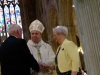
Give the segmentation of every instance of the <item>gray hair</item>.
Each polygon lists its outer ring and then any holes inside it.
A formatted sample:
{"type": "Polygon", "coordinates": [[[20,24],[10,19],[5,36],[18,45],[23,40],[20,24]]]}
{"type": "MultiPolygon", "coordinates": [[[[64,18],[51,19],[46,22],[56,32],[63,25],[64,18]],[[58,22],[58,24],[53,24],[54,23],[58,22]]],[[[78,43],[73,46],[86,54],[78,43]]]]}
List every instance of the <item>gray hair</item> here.
{"type": "Polygon", "coordinates": [[[68,31],[67,27],[63,26],[58,26],[54,28],[53,27],[53,32],[57,34],[64,34],[62,35],[67,36],[68,32],[68,31]]]}
{"type": "Polygon", "coordinates": [[[16,24],[11,24],[8,30],[8,33],[11,34],[16,33],[20,26],[16,24]]]}

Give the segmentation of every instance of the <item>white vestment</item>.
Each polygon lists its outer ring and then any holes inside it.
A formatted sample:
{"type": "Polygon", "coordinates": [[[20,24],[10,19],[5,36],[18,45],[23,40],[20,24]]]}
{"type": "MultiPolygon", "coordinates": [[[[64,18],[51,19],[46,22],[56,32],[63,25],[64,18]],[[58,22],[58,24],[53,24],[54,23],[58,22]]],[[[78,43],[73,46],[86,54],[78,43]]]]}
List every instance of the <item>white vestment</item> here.
{"type": "MultiPolygon", "coordinates": [[[[41,58],[41,62],[43,62],[43,63],[51,65],[54,64],[55,55],[50,45],[46,43],[42,40],[37,44],[36,45],[33,41],[32,43],[32,40],[29,40],[27,43],[28,46],[31,53],[38,62],[39,60],[38,51],[36,47],[37,46],[41,47],[39,49],[41,56],[40,60],[41,58]]],[[[49,75],[51,74],[47,73],[39,72],[38,75],[49,75]]]]}

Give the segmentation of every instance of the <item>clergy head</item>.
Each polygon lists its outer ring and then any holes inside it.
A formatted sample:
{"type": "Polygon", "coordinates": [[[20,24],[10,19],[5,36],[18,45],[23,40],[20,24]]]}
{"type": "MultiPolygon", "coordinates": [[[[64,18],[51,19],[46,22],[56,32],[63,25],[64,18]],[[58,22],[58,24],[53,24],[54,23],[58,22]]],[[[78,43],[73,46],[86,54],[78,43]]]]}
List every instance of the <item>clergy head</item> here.
{"type": "Polygon", "coordinates": [[[45,28],[44,27],[42,23],[38,20],[34,20],[30,25],[29,28],[31,35],[31,40],[35,43],[39,43],[41,40],[42,34],[45,28]]]}

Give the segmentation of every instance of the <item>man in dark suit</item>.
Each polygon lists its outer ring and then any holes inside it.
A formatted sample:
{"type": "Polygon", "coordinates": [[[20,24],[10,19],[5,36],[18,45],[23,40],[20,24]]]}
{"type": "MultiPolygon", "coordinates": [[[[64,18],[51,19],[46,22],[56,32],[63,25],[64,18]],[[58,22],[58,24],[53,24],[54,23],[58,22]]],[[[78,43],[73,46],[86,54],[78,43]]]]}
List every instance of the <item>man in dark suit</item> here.
{"type": "Polygon", "coordinates": [[[9,37],[1,44],[0,51],[0,55],[1,71],[2,75],[30,75],[30,68],[31,68],[36,71],[39,72],[39,66],[37,62],[34,58],[30,53],[29,48],[28,50],[27,44],[25,40],[21,38],[22,34],[22,30],[20,26],[15,24],[12,24],[9,29],[9,37]]]}

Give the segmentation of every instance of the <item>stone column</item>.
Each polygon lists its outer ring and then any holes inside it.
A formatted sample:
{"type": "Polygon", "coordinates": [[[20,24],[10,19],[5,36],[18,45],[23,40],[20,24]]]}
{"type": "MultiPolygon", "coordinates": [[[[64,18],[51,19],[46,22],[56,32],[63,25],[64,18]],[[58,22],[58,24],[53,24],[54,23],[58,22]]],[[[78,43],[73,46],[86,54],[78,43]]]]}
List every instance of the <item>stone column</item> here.
{"type": "Polygon", "coordinates": [[[85,53],[84,52],[85,56],[85,61],[88,74],[89,75],[100,75],[100,0],[74,0],[75,8],[77,17],[79,32],[80,30],[80,35],[82,43],[83,48],[85,53]]]}
{"type": "Polygon", "coordinates": [[[36,0],[36,17],[43,23],[45,27],[45,31],[44,31],[42,36],[43,38],[42,37],[43,40],[51,45],[55,53],[56,51],[57,45],[54,41],[53,37],[52,28],[54,28],[57,24],[58,26],[57,22],[58,24],[57,20],[58,22],[57,15],[58,17],[57,13],[56,4],[54,0],[36,0]]]}
{"type": "Polygon", "coordinates": [[[53,31],[52,31],[54,27],[56,27],[58,24],[58,16],[56,8],[55,8],[52,6],[51,5],[48,9],[48,14],[47,12],[48,16],[48,35],[49,33],[48,37],[48,41],[53,48],[54,52],[56,52],[58,45],[54,39],[53,36],[53,31]],[[51,37],[52,37],[52,38],[51,39],[51,37]]]}
{"type": "Polygon", "coordinates": [[[48,31],[47,33],[48,29],[47,24],[48,23],[47,18],[47,12],[46,8],[47,8],[46,0],[36,0],[36,18],[40,20],[43,24],[45,28],[45,29],[42,35],[42,39],[46,42],[48,42],[48,31]]]}
{"type": "Polygon", "coordinates": [[[58,8],[58,19],[59,25],[63,25],[68,27],[69,32],[68,37],[68,39],[73,41],[73,42],[77,44],[76,40],[75,27],[73,21],[73,6],[72,8],[73,1],[71,0],[57,0],[58,8]]]}
{"type": "Polygon", "coordinates": [[[22,24],[24,36],[24,38],[27,40],[31,39],[30,38],[29,26],[32,21],[36,19],[36,10],[35,12],[36,8],[35,10],[35,4],[36,4],[35,0],[19,0],[20,8],[21,12],[22,24]]]}

